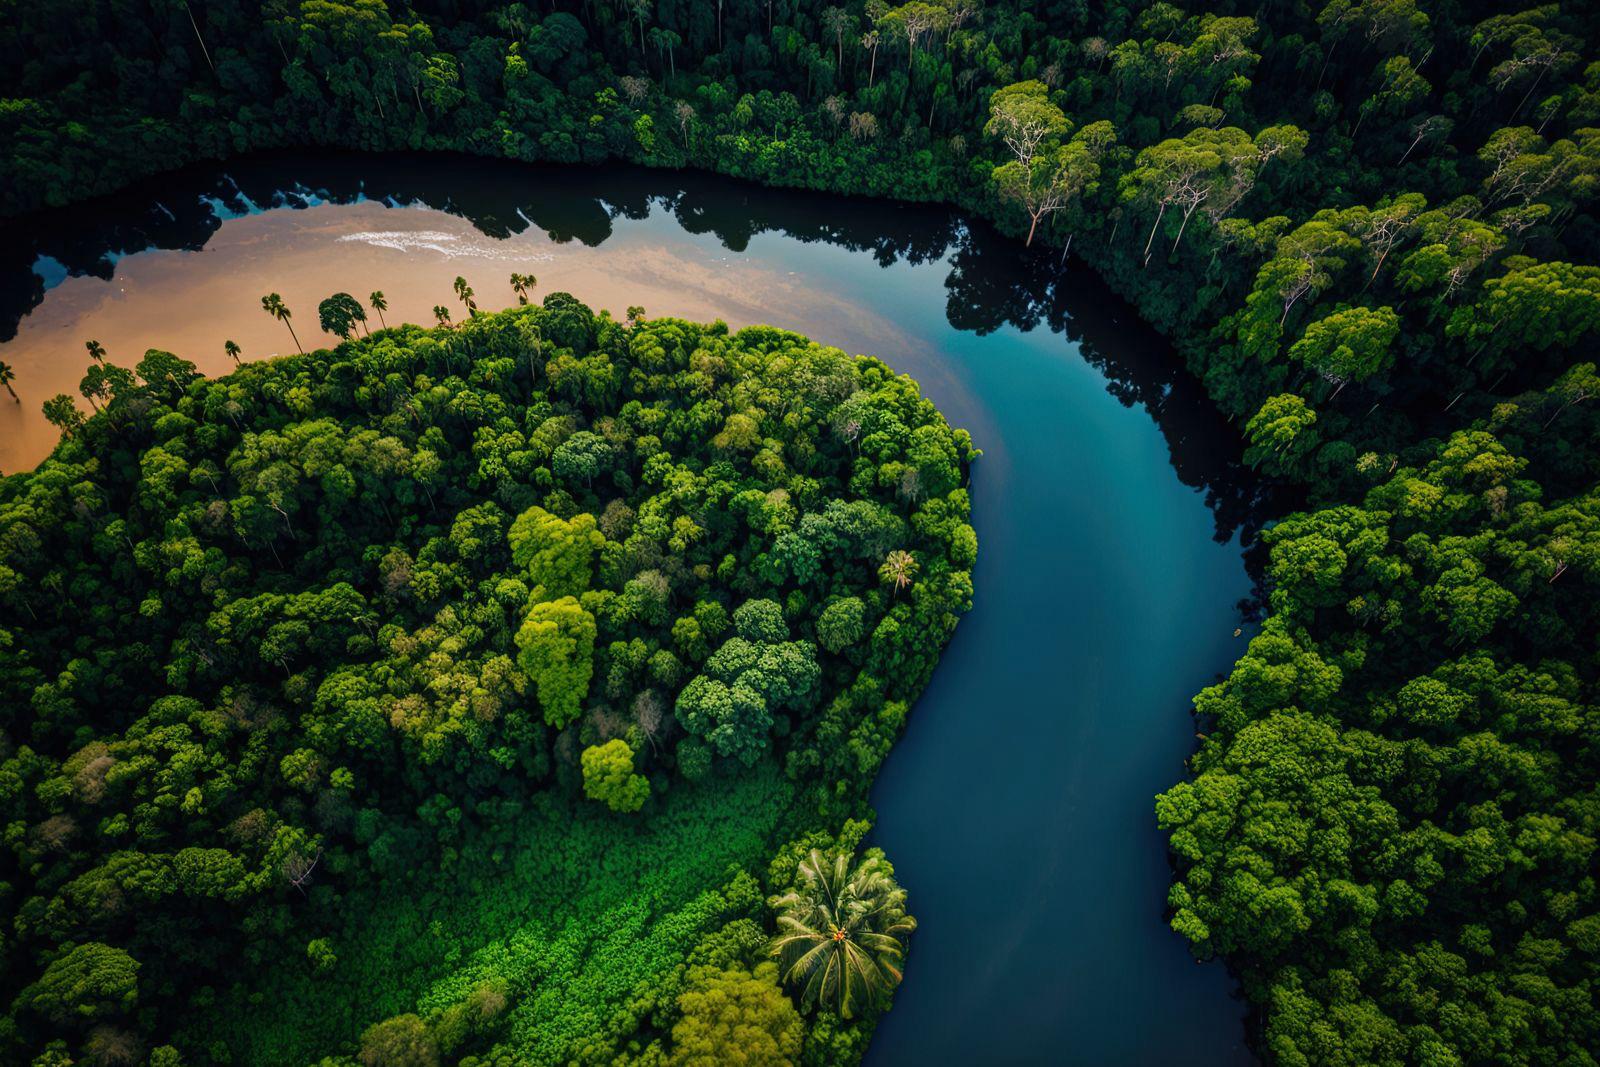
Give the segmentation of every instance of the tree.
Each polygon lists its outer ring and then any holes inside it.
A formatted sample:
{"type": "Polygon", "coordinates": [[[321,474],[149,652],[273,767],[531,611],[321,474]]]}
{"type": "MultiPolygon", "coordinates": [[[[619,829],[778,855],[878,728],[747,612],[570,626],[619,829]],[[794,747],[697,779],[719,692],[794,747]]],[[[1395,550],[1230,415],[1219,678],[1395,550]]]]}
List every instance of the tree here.
{"type": "Polygon", "coordinates": [[[139,963],[124,950],[96,942],[86,942],[75,947],[50,963],[39,980],[18,994],[17,1003],[57,1025],[78,1025],[131,1013],[137,1004],[139,963]]]}
{"type": "Polygon", "coordinates": [[[96,340],[85,341],[85,347],[92,360],[103,365],[106,359],[106,349],[96,340]]]}
{"type": "Polygon", "coordinates": [[[291,312],[278,293],[272,293],[262,298],[263,309],[270,315],[285,325],[289,330],[298,350],[303,356],[304,350],[299,343],[291,322],[291,312]]]}
{"type": "Polygon", "coordinates": [[[477,313],[477,306],[474,299],[474,291],[467,283],[464,277],[458,275],[453,282],[454,290],[466,309],[469,317],[475,317],[477,313]]]}
{"type": "Polygon", "coordinates": [[[386,322],[384,319],[383,313],[388,307],[385,295],[381,290],[374,290],[369,296],[369,304],[375,312],[379,315],[381,328],[386,329],[386,322]]]}
{"type": "Polygon", "coordinates": [[[553,451],[551,466],[556,475],[569,483],[581,480],[586,488],[592,486],[593,480],[608,469],[613,461],[614,453],[609,443],[598,434],[586,430],[575,433],[553,451]]]}
{"type": "Polygon", "coordinates": [[[348,293],[339,292],[320,302],[318,309],[321,328],[342,338],[348,340],[354,332],[357,325],[365,320],[365,312],[360,303],[348,293]]]}
{"type": "Polygon", "coordinates": [[[566,521],[535,505],[521,513],[511,525],[508,535],[513,563],[525,569],[537,600],[576,596],[589,589],[593,555],[605,545],[605,539],[598,529],[593,515],[581,513],[566,521]]]}
{"type": "Polygon", "coordinates": [[[865,606],[858,597],[846,597],[833,601],[824,609],[817,622],[817,636],[819,644],[830,652],[837,654],[861,640],[865,633],[865,606]]]}
{"type": "Polygon", "coordinates": [[[448,308],[443,305],[436,305],[433,309],[433,313],[439,327],[448,328],[451,326],[451,314],[448,308]]]}
{"type": "Polygon", "coordinates": [[[1002,197],[1020,204],[1030,216],[1030,226],[1025,245],[1030,246],[1042,218],[1067,206],[1075,197],[1092,190],[1100,173],[1100,158],[1116,142],[1112,124],[1103,120],[1084,128],[1064,144],[1060,141],[1072,124],[1049,102],[1043,84],[1028,81],[999,90],[991,99],[991,117],[986,130],[1005,141],[1015,158],[993,169],[992,177],[1002,197]]]}
{"type": "Polygon", "coordinates": [[[588,798],[603,802],[614,812],[635,812],[641,808],[650,794],[650,783],[646,778],[634,772],[634,752],[625,740],[617,738],[600,745],[591,746],[584,750],[581,759],[585,794],[588,798]]]}
{"type": "Polygon", "coordinates": [[[1025,81],[1002,87],[991,96],[989,118],[984,128],[987,134],[1002,141],[1025,173],[1031,173],[1034,160],[1042,148],[1051,143],[1057,143],[1071,131],[1071,123],[1063,112],[1050,101],[1048,88],[1038,81],[1025,81]]]}
{"type": "Polygon", "coordinates": [[[690,971],[685,989],[676,999],[680,1017],[674,1025],[667,1061],[673,1067],[722,1067],[734,1054],[745,1067],[788,1067],[799,1060],[805,1033],[803,1021],[779,984],[776,964],[764,961],[750,971],[739,968],[696,967],[690,971]]]}
{"type": "Polygon", "coordinates": [[[43,403],[43,413],[47,421],[58,428],[64,436],[73,436],[85,422],[83,414],[68,394],[58,394],[43,403]]]}
{"type": "Polygon", "coordinates": [[[889,553],[878,570],[880,579],[884,584],[893,585],[896,594],[910,585],[919,568],[918,561],[912,553],[906,550],[894,550],[889,553]]]}
{"type": "Polygon", "coordinates": [[[528,305],[528,293],[538,282],[533,274],[525,274],[514,272],[510,276],[510,283],[518,299],[519,305],[528,305]]]}
{"type": "Polygon", "coordinates": [[[1266,127],[1253,138],[1235,127],[1193,129],[1180,138],[1170,138],[1140,151],[1133,170],[1122,179],[1122,199],[1155,203],[1158,209],[1143,252],[1147,264],[1152,243],[1169,207],[1177,207],[1182,218],[1171,251],[1175,255],[1191,217],[1203,207],[1214,225],[1228,215],[1253,186],[1262,167],[1278,156],[1297,157],[1306,143],[1306,134],[1294,126],[1266,127]]]}
{"type": "Polygon", "coordinates": [[[20,403],[20,398],[16,393],[12,384],[15,379],[15,373],[12,367],[4,361],[0,361],[0,385],[3,385],[14,401],[20,403]]]}
{"type": "Polygon", "coordinates": [[[1332,312],[1308,326],[1304,336],[1289,349],[1289,356],[1338,386],[1335,394],[1351,381],[1364,381],[1386,370],[1394,361],[1390,350],[1400,330],[1400,318],[1391,307],[1372,309],[1353,307],[1332,312]]]}
{"type": "Polygon", "coordinates": [[[236,367],[241,366],[242,347],[230,339],[225,341],[224,347],[226,355],[235,362],[236,367]]]}
{"type": "Polygon", "coordinates": [[[1546,430],[1558,418],[1575,405],[1600,396],[1600,376],[1593,361],[1571,366],[1554,385],[1550,391],[1552,396],[1561,402],[1541,427],[1546,430]]]}
{"type": "Polygon", "coordinates": [[[880,32],[875,29],[863,33],[859,40],[862,48],[869,50],[870,55],[868,88],[871,88],[874,83],[875,75],[876,53],[880,42],[880,32]]]}
{"type": "Polygon", "coordinates": [[[597,631],[594,617],[571,595],[556,600],[538,603],[531,606],[515,638],[519,650],[518,663],[535,685],[545,721],[558,729],[578,717],[592,678],[594,644],[597,631]]]}
{"type": "Polygon", "coordinates": [[[673,116],[679,125],[681,139],[685,148],[689,148],[691,128],[696,114],[694,107],[686,101],[678,101],[673,108],[673,116]]]}
{"type": "Polygon", "coordinates": [[[779,963],[784,983],[800,988],[803,1009],[822,1004],[849,1020],[861,1012],[876,1012],[900,980],[906,942],[917,923],[906,911],[906,893],[894,882],[893,869],[878,849],[869,850],[859,864],[852,865],[853,856],[847,851],[826,852],[813,848],[797,867],[795,887],[768,902],[777,914],[778,933],[769,950],[779,963]]]}
{"type": "Polygon", "coordinates": [[[361,1046],[357,1057],[364,1067],[436,1067],[440,1062],[438,1045],[423,1020],[415,1014],[401,1014],[370,1026],[361,1034],[361,1046]]]}
{"type": "Polygon", "coordinates": [[[1256,464],[1269,460],[1277,460],[1279,466],[1288,467],[1287,455],[1303,452],[1316,440],[1311,427],[1317,422],[1317,413],[1296,394],[1281,394],[1267,399],[1246,425],[1246,434],[1251,444],[1246,455],[1247,461],[1256,464]]]}
{"type": "Polygon", "coordinates": [[[769,746],[774,711],[808,708],[822,675],[811,643],[787,640],[789,632],[776,602],[752,599],[735,612],[737,635],[728,639],[706,661],[702,672],[680,691],[675,709],[677,719],[689,734],[707,741],[719,755],[735,757],[748,766],[754,765],[769,746]]]}
{"type": "Polygon", "coordinates": [[[1455,309],[1447,325],[1446,334],[1464,339],[1473,346],[1472,361],[1487,353],[1491,365],[1526,357],[1526,353],[1571,348],[1600,331],[1600,268],[1560,262],[1541,262],[1519,267],[1485,283],[1479,301],[1455,309]]]}

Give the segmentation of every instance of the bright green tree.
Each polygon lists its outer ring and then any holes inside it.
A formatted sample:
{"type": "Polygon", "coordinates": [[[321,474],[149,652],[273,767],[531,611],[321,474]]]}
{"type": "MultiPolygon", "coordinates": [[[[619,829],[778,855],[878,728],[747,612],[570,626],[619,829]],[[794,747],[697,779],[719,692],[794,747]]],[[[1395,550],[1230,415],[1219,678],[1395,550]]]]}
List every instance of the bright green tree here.
{"type": "Polygon", "coordinates": [[[680,1017],[673,1027],[667,1062],[674,1067],[720,1067],[735,1060],[745,1067],[787,1067],[799,1060],[805,1032],[801,1017],[779,984],[776,964],[763,961],[752,970],[697,967],[690,972],[685,990],[676,998],[680,1017]]]}
{"type": "Polygon", "coordinates": [[[519,649],[518,664],[534,682],[545,721],[558,729],[579,715],[592,678],[594,645],[597,631],[594,617],[570,595],[555,600],[537,603],[531,607],[515,639],[519,649]]]}
{"type": "Polygon", "coordinates": [[[634,812],[641,808],[650,794],[650,783],[644,776],[634,773],[634,751],[624,739],[616,738],[601,744],[586,748],[581,757],[585,795],[591,799],[603,802],[614,812],[634,812]]]}

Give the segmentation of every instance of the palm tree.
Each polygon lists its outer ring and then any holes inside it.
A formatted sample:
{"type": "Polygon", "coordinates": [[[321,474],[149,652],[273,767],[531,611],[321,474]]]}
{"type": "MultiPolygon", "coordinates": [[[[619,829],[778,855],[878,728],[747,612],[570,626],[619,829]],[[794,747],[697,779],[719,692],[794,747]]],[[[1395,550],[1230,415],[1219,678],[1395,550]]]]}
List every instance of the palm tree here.
{"type": "Polygon", "coordinates": [[[6,362],[0,360],[0,384],[4,386],[15,402],[20,403],[20,398],[16,393],[12,385],[15,379],[14,369],[6,362]]]}
{"type": "Polygon", "coordinates": [[[863,34],[860,39],[860,43],[863,48],[870,49],[871,55],[871,61],[869,71],[869,88],[871,88],[875,75],[876,52],[880,43],[880,33],[876,30],[872,30],[863,34]]]}
{"type": "Polygon", "coordinates": [[[235,362],[236,366],[241,365],[241,359],[242,347],[230,339],[225,341],[225,352],[235,362]]]}
{"type": "Polygon", "coordinates": [[[450,320],[450,311],[445,305],[436,305],[433,310],[439,326],[448,328],[451,325],[450,320]]]}
{"type": "Polygon", "coordinates": [[[305,351],[298,341],[297,336],[290,322],[291,312],[283,302],[281,296],[276,293],[272,293],[262,298],[262,305],[264,310],[287,326],[296,345],[302,355],[305,351]]]}
{"type": "Polygon", "coordinates": [[[454,281],[454,289],[458,297],[463,303],[467,310],[470,318],[475,316],[477,308],[473,299],[474,291],[467,283],[464,277],[458,275],[454,281]]]}
{"type": "Polygon", "coordinates": [[[513,272],[510,277],[511,286],[518,297],[519,304],[524,305],[528,303],[528,291],[538,283],[536,277],[531,274],[522,274],[513,272]]]}
{"type": "Polygon", "coordinates": [[[93,360],[102,364],[105,362],[106,352],[105,348],[96,340],[90,340],[85,343],[86,350],[93,360]]]}
{"type": "Polygon", "coordinates": [[[828,855],[815,848],[798,864],[796,888],[770,902],[777,911],[779,932],[769,949],[779,961],[784,982],[801,987],[803,1008],[822,1002],[849,1020],[859,1007],[876,1008],[901,979],[906,938],[916,929],[916,920],[905,912],[906,894],[893,880],[892,869],[879,850],[871,851],[851,870],[852,853],[839,851],[828,855]]]}
{"type": "Polygon", "coordinates": [[[386,330],[386,322],[384,319],[383,313],[388,307],[384,293],[380,290],[375,290],[370,294],[369,299],[370,306],[379,314],[381,327],[386,330]]]}
{"type": "Polygon", "coordinates": [[[884,583],[893,585],[896,593],[908,586],[919,569],[918,561],[911,552],[904,550],[895,550],[890,552],[879,569],[879,577],[884,583]]]}

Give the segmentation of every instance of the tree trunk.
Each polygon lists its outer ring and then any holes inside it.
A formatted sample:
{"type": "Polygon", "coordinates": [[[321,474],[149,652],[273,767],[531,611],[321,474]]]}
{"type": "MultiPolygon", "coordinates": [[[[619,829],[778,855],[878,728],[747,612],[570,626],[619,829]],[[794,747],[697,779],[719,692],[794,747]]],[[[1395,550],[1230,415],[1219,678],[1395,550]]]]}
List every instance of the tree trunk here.
{"type": "Polygon", "coordinates": [[[1549,68],[1546,66],[1541,68],[1533,83],[1518,104],[1511,114],[1510,118],[1514,119],[1531,96],[1549,68]]]}
{"type": "Polygon", "coordinates": [[[1331,61],[1332,56],[1338,45],[1339,40],[1335,40],[1325,56],[1323,63],[1320,69],[1314,90],[1320,90],[1320,86],[1328,66],[1331,61]]]}
{"type": "Polygon", "coordinates": [[[285,325],[289,328],[292,338],[296,344],[297,348],[303,356],[304,350],[298,341],[297,335],[288,319],[284,319],[285,325]]]}
{"type": "Polygon", "coordinates": [[[1025,247],[1031,247],[1031,243],[1035,235],[1038,223],[1043,213],[1036,214],[1030,213],[1032,218],[1032,223],[1025,242],[1025,247]]]}
{"type": "Polygon", "coordinates": [[[1151,248],[1155,234],[1164,215],[1167,203],[1164,199],[1160,205],[1157,218],[1154,223],[1150,232],[1143,254],[1146,265],[1147,265],[1151,248]]]}
{"type": "Polygon", "coordinates": [[[216,71],[199,28],[189,4],[185,1],[185,8],[207,64],[215,76],[216,71]]]}
{"type": "Polygon", "coordinates": [[[1194,213],[1195,208],[1192,208],[1184,214],[1180,227],[1180,231],[1176,237],[1170,254],[1175,255],[1180,243],[1188,222],[1194,213]]]}
{"type": "Polygon", "coordinates": [[[1386,248],[1379,256],[1376,262],[1373,270],[1366,284],[1363,288],[1363,291],[1371,285],[1375,280],[1388,253],[1389,249],[1386,248]]]}

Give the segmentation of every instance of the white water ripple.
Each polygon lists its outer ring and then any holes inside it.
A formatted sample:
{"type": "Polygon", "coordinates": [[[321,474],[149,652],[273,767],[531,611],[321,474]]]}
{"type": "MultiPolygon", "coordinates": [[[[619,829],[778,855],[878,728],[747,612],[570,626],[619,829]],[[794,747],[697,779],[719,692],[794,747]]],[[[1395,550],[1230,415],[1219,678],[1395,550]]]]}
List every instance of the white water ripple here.
{"type": "Polygon", "coordinates": [[[363,231],[338,236],[339,242],[359,242],[382,248],[405,252],[431,252],[448,259],[466,258],[513,261],[551,261],[554,257],[550,253],[508,249],[504,243],[490,239],[480,239],[437,230],[416,230],[412,231],[363,231]]]}

